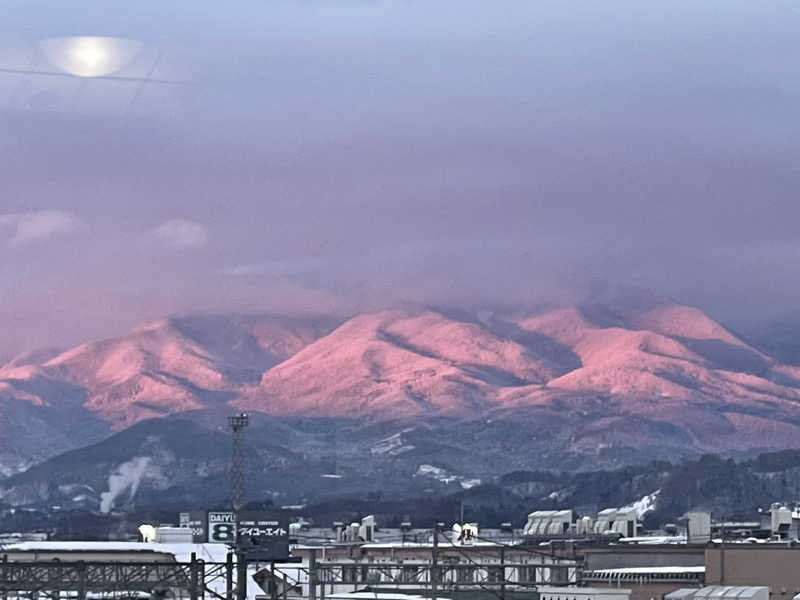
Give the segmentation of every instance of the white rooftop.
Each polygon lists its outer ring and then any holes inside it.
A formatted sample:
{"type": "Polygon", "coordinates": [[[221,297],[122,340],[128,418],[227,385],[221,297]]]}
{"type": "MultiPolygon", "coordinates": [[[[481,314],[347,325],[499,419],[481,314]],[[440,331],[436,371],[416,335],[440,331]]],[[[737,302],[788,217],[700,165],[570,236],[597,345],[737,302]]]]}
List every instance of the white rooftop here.
{"type": "Polygon", "coordinates": [[[632,567],[605,569],[601,569],[592,571],[593,574],[660,574],[683,573],[705,573],[705,566],[657,566],[652,567],[632,567]]]}
{"type": "Polygon", "coordinates": [[[536,588],[539,593],[553,594],[554,593],[567,595],[572,594],[589,595],[596,596],[609,595],[630,594],[632,590],[628,589],[615,587],[603,587],[595,588],[591,587],[563,586],[548,586],[538,585],[536,588]]]}
{"type": "MultiPolygon", "coordinates": [[[[333,594],[326,594],[325,598],[336,600],[433,600],[435,599],[428,598],[418,595],[405,594],[396,592],[373,592],[363,591],[361,592],[356,592],[333,594]]],[[[435,600],[450,600],[445,597],[437,597],[435,600]]]]}
{"type": "MultiPolygon", "coordinates": [[[[193,552],[198,558],[208,562],[222,563],[226,561],[228,550],[227,545],[216,543],[154,543],[98,541],[30,541],[4,545],[3,551],[52,552],[150,552],[172,554],[177,562],[188,562],[193,552]]],[[[264,593],[254,581],[247,588],[248,600],[256,600],[257,596],[264,593]]],[[[225,583],[221,577],[210,583],[210,587],[221,596],[225,594],[225,583]]],[[[248,570],[251,576],[256,570],[256,566],[252,565],[248,570]]]]}
{"type": "Polygon", "coordinates": [[[152,543],[105,541],[29,541],[4,545],[4,551],[50,552],[156,552],[174,555],[177,562],[188,562],[193,552],[198,558],[210,562],[225,562],[228,551],[227,545],[216,543],[152,543]]]}
{"type": "Polygon", "coordinates": [[[707,586],[696,591],[694,597],[697,598],[754,598],[764,591],[768,591],[768,587],[756,586],[707,586]]]}
{"type": "Polygon", "coordinates": [[[765,586],[707,586],[699,589],[693,588],[684,588],[676,590],[664,596],[665,600],[701,600],[730,599],[767,600],[769,597],[769,588],[765,586]]]}
{"type": "Polygon", "coordinates": [[[685,544],[687,540],[685,535],[681,535],[677,536],[647,536],[625,537],[619,539],[618,542],[620,543],[639,544],[643,545],[650,544],[685,544]]]}

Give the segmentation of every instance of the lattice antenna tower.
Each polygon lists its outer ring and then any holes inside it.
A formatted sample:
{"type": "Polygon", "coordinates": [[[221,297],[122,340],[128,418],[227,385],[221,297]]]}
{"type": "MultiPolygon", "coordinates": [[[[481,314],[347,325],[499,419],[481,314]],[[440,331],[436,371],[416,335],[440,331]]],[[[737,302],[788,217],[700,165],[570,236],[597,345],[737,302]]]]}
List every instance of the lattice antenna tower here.
{"type": "Polygon", "coordinates": [[[244,469],[245,461],[243,443],[243,430],[249,423],[249,416],[245,413],[241,413],[237,415],[228,417],[228,423],[232,433],[231,477],[231,507],[234,512],[238,512],[242,506],[244,494],[244,469]]]}

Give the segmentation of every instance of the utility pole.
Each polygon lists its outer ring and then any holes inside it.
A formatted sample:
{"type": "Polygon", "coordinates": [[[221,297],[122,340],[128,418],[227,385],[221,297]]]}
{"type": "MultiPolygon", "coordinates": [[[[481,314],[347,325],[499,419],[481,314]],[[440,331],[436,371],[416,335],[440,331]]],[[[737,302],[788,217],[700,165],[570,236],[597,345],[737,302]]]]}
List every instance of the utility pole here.
{"type": "Polygon", "coordinates": [[[724,522],[722,524],[722,542],[720,546],[720,570],[719,585],[725,585],[725,550],[726,534],[726,530],[724,522]]]}
{"type": "Polygon", "coordinates": [[[190,600],[199,600],[201,587],[201,575],[199,571],[202,567],[202,563],[198,562],[196,553],[192,552],[190,559],[190,600]]]}
{"type": "Polygon", "coordinates": [[[317,600],[317,577],[316,554],[316,549],[310,548],[308,578],[308,600],[317,600]]]}
{"type": "Polygon", "coordinates": [[[500,596],[501,600],[506,600],[506,579],[505,556],[505,546],[501,546],[500,550],[501,574],[501,581],[500,596]]]}
{"type": "Polygon", "coordinates": [[[229,551],[226,558],[226,600],[234,600],[233,588],[234,558],[233,553],[229,551]]]}
{"type": "Polygon", "coordinates": [[[439,526],[438,522],[434,522],[433,533],[433,539],[432,552],[430,577],[431,587],[431,596],[433,600],[436,600],[438,593],[438,581],[439,577],[438,564],[438,540],[439,526]]]}
{"type": "Polygon", "coordinates": [[[236,588],[236,600],[247,600],[247,563],[245,553],[241,550],[237,548],[236,555],[236,571],[237,575],[236,580],[237,583],[236,588]]]}
{"type": "Polygon", "coordinates": [[[278,583],[276,575],[275,566],[275,562],[273,559],[270,563],[270,572],[271,578],[269,590],[271,600],[278,600],[278,593],[277,595],[278,587],[278,583]]]}

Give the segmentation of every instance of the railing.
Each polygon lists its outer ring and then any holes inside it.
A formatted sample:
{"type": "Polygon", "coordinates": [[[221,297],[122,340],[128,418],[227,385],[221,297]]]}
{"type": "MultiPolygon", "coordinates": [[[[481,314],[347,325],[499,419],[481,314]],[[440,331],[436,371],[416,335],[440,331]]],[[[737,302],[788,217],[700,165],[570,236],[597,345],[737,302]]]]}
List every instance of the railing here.
{"type": "Polygon", "coordinates": [[[430,584],[433,570],[437,570],[437,580],[443,589],[455,589],[463,587],[490,587],[513,586],[528,587],[535,584],[565,585],[576,582],[576,564],[551,564],[541,565],[508,563],[504,565],[492,564],[441,564],[434,567],[428,563],[411,564],[407,563],[337,563],[317,562],[315,579],[318,584],[365,584],[373,586],[397,588],[404,587],[420,588],[430,584]]]}
{"type": "Polygon", "coordinates": [[[705,578],[705,572],[689,571],[659,572],[615,572],[613,569],[608,571],[584,571],[581,578],[583,582],[626,582],[642,584],[645,583],[682,583],[686,582],[695,583],[703,583],[705,578]]]}
{"type": "Polygon", "coordinates": [[[198,600],[206,598],[225,600],[231,587],[232,573],[231,565],[224,563],[206,563],[200,560],[182,563],[158,562],[110,562],[56,561],[14,562],[3,560],[0,564],[0,592],[3,598],[33,598],[43,595],[53,599],[64,598],[76,598],[80,600],[98,597],[135,597],[144,593],[154,597],[168,595],[172,598],[198,600]]]}

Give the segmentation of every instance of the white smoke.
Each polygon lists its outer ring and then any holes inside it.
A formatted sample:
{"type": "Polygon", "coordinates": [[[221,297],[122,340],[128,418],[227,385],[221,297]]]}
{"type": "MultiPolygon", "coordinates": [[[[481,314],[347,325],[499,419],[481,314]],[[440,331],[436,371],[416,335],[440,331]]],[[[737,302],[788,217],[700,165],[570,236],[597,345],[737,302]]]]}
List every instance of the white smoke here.
{"type": "Polygon", "coordinates": [[[119,465],[115,471],[108,477],[108,491],[101,493],[100,498],[100,510],[104,513],[109,512],[115,505],[116,500],[128,490],[127,499],[133,499],[143,479],[147,477],[156,477],[158,473],[149,472],[151,458],[139,456],[131,459],[119,465]]]}

